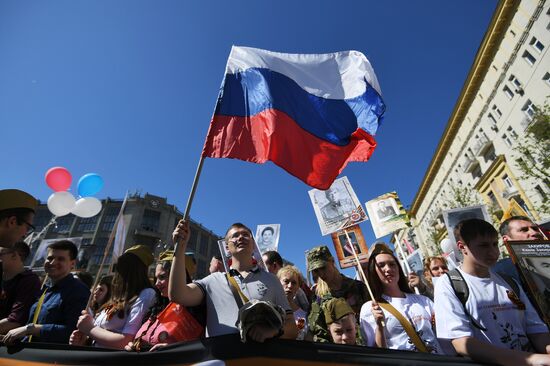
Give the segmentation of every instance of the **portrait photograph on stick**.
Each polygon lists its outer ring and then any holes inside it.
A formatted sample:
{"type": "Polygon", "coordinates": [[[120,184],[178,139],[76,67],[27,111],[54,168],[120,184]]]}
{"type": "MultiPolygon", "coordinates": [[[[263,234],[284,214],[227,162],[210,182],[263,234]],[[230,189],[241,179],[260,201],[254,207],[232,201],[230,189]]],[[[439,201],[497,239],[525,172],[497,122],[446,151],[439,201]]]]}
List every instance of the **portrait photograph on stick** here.
{"type": "Polygon", "coordinates": [[[379,196],[365,203],[366,208],[370,219],[373,230],[377,239],[403,228],[407,227],[409,223],[409,219],[405,209],[402,205],[396,192],[394,191],[379,196]]]}
{"type": "Polygon", "coordinates": [[[342,269],[356,266],[356,261],[353,252],[354,249],[361,263],[368,261],[368,248],[360,227],[359,225],[355,225],[340,231],[336,232],[331,235],[336,253],[341,267],[342,269]]]}
{"type": "Polygon", "coordinates": [[[268,251],[278,251],[278,245],[280,234],[280,224],[262,224],[257,226],[256,231],[255,240],[259,249],[262,254],[268,251]]]}
{"type": "Polygon", "coordinates": [[[342,177],[334,181],[330,188],[324,191],[316,189],[313,189],[308,192],[323,236],[327,235],[342,229],[359,223],[368,219],[368,218],[347,177],[342,177]]]}
{"type": "Polygon", "coordinates": [[[533,304],[544,322],[550,327],[550,241],[532,241],[505,241],[506,248],[512,260],[518,269],[523,282],[527,285],[527,293],[533,304]]]}

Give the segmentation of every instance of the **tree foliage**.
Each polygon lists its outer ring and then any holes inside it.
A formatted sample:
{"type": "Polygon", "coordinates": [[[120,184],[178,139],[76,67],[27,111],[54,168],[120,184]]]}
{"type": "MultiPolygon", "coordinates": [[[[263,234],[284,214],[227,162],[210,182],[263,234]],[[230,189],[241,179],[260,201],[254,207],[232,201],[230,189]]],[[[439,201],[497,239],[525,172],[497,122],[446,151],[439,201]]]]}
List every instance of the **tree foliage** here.
{"type": "MultiPolygon", "coordinates": [[[[537,107],[533,116],[532,121],[526,129],[524,139],[518,142],[514,149],[518,154],[515,163],[521,173],[520,179],[526,181],[533,181],[540,185],[547,192],[550,188],[550,106],[547,101],[542,107],[537,107]]],[[[550,214],[550,201],[547,194],[542,197],[541,203],[536,209],[541,213],[550,214]]]]}

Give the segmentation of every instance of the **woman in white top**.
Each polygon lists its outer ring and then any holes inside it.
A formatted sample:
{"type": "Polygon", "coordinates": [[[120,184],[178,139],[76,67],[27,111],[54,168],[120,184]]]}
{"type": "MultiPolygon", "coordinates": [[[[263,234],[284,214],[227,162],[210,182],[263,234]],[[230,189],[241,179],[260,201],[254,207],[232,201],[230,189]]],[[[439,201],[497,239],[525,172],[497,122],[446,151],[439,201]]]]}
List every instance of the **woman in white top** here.
{"type": "Polygon", "coordinates": [[[71,335],[70,344],[85,344],[89,338],[96,346],[121,349],[132,340],[139,329],[145,316],[156,300],[156,293],[149,280],[147,271],[153,260],[153,255],[148,247],[141,245],[137,245],[126,250],[123,255],[119,257],[116,266],[116,272],[113,279],[111,299],[105,304],[95,319],[85,310],[77,323],[77,330],[71,335]]]}
{"type": "Polygon", "coordinates": [[[294,299],[298,290],[302,284],[302,277],[300,271],[295,266],[287,265],[278,270],[277,275],[282,285],[289,304],[293,311],[294,317],[298,331],[297,340],[304,340],[308,332],[307,316],[308,316],[307,312],[298,305],[294,299]]]}
{"type": "Polygon", "coordinates": [[[428,352],[441,354],[443,353],[435,335],[432,324],[434,317],[433,304],[431,300],[425,296],[413,294],[408,286],[407,280],[392,251],[384,244],[375,244],[369,258],[368,269],[368,279],[376,302],[369,301],[362,306],[360,314],[360,323],[363,339],[367,340],[367,345],[400,350],[419,351],[413,340],[409,337],[399,319],[388,311],[381,308],[380,303],[387,303],[392,305],[412,327],[413,331],[418,335],[428,352]]]}

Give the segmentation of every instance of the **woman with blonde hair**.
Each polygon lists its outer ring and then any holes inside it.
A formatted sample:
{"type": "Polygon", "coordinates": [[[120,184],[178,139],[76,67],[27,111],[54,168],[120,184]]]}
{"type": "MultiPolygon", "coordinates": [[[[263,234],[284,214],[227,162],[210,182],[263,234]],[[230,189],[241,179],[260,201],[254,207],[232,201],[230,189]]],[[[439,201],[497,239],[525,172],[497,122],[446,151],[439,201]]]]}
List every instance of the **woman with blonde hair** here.
{"type": "Polygon", "coordinates": [[[309,328],[307,324],[307,312],[300,307],[294,300],[297,292],[302,285],[302,275],[297,267],[290,265],[285,265],[278,271],[277,275],[283,287],[286,296],[293,313],[297,328],[298,328],[298,335],[296,339],[301,340],[305,339],[309,328]]]}

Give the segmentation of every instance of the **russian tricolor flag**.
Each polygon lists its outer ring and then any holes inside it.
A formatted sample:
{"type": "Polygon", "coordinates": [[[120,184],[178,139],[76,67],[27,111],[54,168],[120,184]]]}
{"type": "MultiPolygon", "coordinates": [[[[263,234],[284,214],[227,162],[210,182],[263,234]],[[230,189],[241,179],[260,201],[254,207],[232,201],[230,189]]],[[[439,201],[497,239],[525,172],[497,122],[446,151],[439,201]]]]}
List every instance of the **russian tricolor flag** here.
{"type": "Polygon", "coordinates": [[[385,108],[377,78],[367,58],[357,50],[326,54],[287,54],[252,48],[234,46],[229,57],[224,80],[202,154],[203,157],[232,158],[258,163],[273,162],[309,185],[322,190],[327,190],[349,161],[367,161],[376,147],[374,136],[381,121],[385,108]]]}

